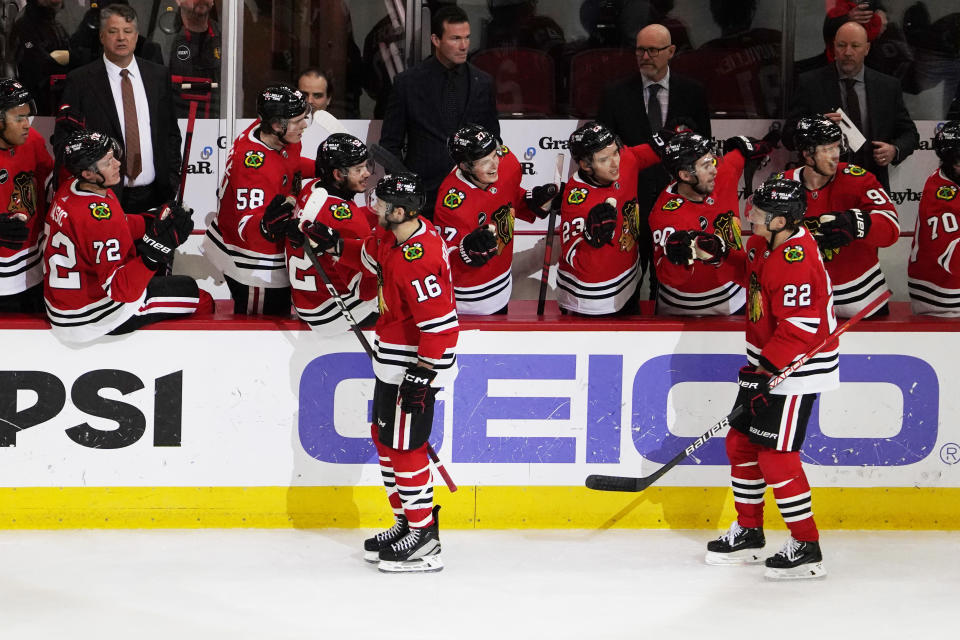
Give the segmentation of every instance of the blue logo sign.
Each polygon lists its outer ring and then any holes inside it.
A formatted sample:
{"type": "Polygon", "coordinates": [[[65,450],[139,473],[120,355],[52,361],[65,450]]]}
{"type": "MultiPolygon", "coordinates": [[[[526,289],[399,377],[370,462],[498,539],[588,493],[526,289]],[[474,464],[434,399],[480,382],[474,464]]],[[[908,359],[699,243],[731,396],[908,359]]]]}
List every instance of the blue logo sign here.
{"type": "Polygon", "coordinates": [[[213,154],[213,150],[211,146],[204,146],[201,152],[201,159],[206,160],[210,158],[213,154]]]}

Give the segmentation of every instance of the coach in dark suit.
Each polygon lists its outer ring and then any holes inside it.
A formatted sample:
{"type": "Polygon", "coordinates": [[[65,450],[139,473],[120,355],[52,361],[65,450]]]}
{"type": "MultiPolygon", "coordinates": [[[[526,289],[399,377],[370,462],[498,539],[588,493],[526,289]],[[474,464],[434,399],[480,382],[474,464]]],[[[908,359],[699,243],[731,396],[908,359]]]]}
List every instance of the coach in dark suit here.
{"type": "Polygon", "coordinates": [[[794,101],[789,114],[789,119],[821,114],[838,123],[841,117],[837,110],[840,106],[867,139],[863,147],[849,158],[874,174],[884,187],[889,191],[888,165],[900,163],[916,149],[919,143],[918,131],[906,108],[899,80],[864,66],[864,60],[870,48],[865,29],[858,22],[846,22],[837,32],[834,42],[835,63],[808,72],[800,76],[794,101]]]}
{"type": "MultiPolygon", "coordinates": [[[[114,4],[102,9],[100,16],[100,36],[104,49],[103,57],[68,74],[64,90],[61,109],[69,110],[74,118],[82,119],[87,129],[104,133],[119,141],[123,148],[123,187],[116,190],[126,212],[142,212],[174,198],[179,183],[181,138],[173,104],[173,93],[168,70],[162,66],[133,56],[138,36],[136,12],[125,4],[114,4]]],[[[54,148],[59,149],[71,129],[66,120],[58,118],[54,134],[54,148]]]]}
{"type": "Polygon", "coordinates": [[[447,148],[447,139],[460,127],[469,123],[480,125],[498,136],[500,131],[492,76],[466,62],[469,47],[470,27],[466,13],[457,6],[444,6],[435,13],[431,23],[431,38],[435,54],[418,65],[398,75],[385,112],[380,143],[386,149],[403,158],[406,167],[420,175],[427,192],[427,203],[422,213],[431,219],[437,188],[454,165],[447,148]]]}
{"type": "MultiPolygon", "coordinates": [[[[617,133],[625,144],[631,146],[652,142],[652,135],[665,126],[684,122],[703,135],[711,137],[710,115],[705,89],[697,81],[670,72],[669,63],[676,49],[671,40],[670,31],[662,25],[652,24],[640,29],[636,38],[636,50],[639,72],[636,76],[606,89],[602,98],[598,119],[617,133]]],[[[651,297],[654,289],[653,271],[648,269],[652,254],[652,238],[647,220],[651,209],[660,193],[672,180],[668,172],[659,164],[640,172],[637,197],[641,217],[639,249],[642,270],[651,274],[651,297]]]]}

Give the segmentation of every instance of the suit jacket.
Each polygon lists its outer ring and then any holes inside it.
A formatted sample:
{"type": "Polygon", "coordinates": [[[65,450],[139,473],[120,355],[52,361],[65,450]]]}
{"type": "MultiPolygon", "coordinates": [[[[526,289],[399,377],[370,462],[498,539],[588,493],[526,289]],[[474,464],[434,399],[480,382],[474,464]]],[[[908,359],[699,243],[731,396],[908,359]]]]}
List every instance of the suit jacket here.
{"type": "MultiPolygon", "coordinates": [[[[652,142],[652,134],[647,114],[641,74],[639,72],[629,79],[606,88],[603,94],[597,119],[619,135],[624,144],[631,146],[652,142]]],[[[664,122],[668,123],[682,119],[689,120],[696,132],[708,137],[712,135],[709,108],[705,89],[699,82],[671,71],[667,111],[664,122]]],[[[647,221],[651,209],[662,191],[673,179],[663,165],[656,165],[644,170],[639,174],[637,199],[641,218],[639,250],[642,269],[646,270],[652,256],[652,237],[647,221]]]]}
{"type": "MultiPolygon", "coordinates": [[[[435,192],[444,178],[455,165],[447,150],[447,140],[457,129],[466,124],[479,124],[498,137],[500,129],[495,100],[496,94],[491,76],[466,62],[469,88],[465,109],[456,127],[450,130],[445,128],[440,115],[443,87],[443,67],[433,56],[397,76],[384,116],[380,144],[399,157],[403,157],[405,166],[420,176],[428,193],[435,192]]],[[[428,208],[432,210],[432,202],[428,194],[428,208]]]]}
{"type": "MultiPolygon", "coordinates": [[[[168,70],[162,66],[143,59],[137,59],[149,105],[155,171],[154,196],[159,203],[174,198],[178,187],[181,164],[181,137],[173,102],[173,92],[168,70]]],[[[87,129],[100,132],[113,137],[123,148],[124,138],[105,67],[102,57],[67,74],[62,101],[84,117],[87,129]]],[[[70,130],[69,126],[58,122],[54,132],[54,149],[60,149],[70,130]]]]}
{"type": "MultiPolygon", "coordinates": [[[[867,140],[865,146],[874,140],[890,143],[897,147],[899,152],[893,164],[899,164],[919,146],[919,133],[905,106],[900,80],[865,66],[864,79],[866,97],[867,131],[863,132],[867,140]]],[[[792,119],[832,112],[842,105],[838,73],[835,63],[801,74],[788,118],[792,119]]],[[[877,166],[872,157],[872,146],[869,146],[864,167],[875,175],[885,189],[889,190],[889,168],[877,166]]]]}

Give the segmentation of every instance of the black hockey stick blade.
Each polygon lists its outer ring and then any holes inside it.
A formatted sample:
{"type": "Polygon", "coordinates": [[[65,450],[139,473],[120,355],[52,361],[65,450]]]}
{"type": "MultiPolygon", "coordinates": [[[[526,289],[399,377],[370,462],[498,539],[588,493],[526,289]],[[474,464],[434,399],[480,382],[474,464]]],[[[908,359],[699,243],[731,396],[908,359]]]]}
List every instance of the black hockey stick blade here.
{"type": "Polygon", "coordinates": [[[389,173],[411,173],[397,156],[380,145],[381,144],[373,143],[367,146],[371,156],[376,163],[381,165],[389,173]]]}

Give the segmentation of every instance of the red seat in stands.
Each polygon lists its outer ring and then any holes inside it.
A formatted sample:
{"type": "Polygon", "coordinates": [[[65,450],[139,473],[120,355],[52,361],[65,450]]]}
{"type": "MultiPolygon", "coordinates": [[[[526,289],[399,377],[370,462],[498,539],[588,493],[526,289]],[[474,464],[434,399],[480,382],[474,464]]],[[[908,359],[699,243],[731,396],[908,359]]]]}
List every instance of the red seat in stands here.
{"type": "Polygon", "coordinates": [[[477,67],[493,76],[497,92],[496,99],[498,112],[502,115],[546,116],[555,114],[555,67],[553,59],[547,54],[535,49],[509,47],[511,48],[496,48],[479,51],[472,56],[470,61],[477,67]]]}
{"type": "Polygon", "coordinates": [[[591,118],[596,117],[604,88],[638,72],[637,60],[633,49],[611,48],[597,48],[576,53],[571,59],[570,80],[570,104],[571,114],[578,117],[591,118]]]}

